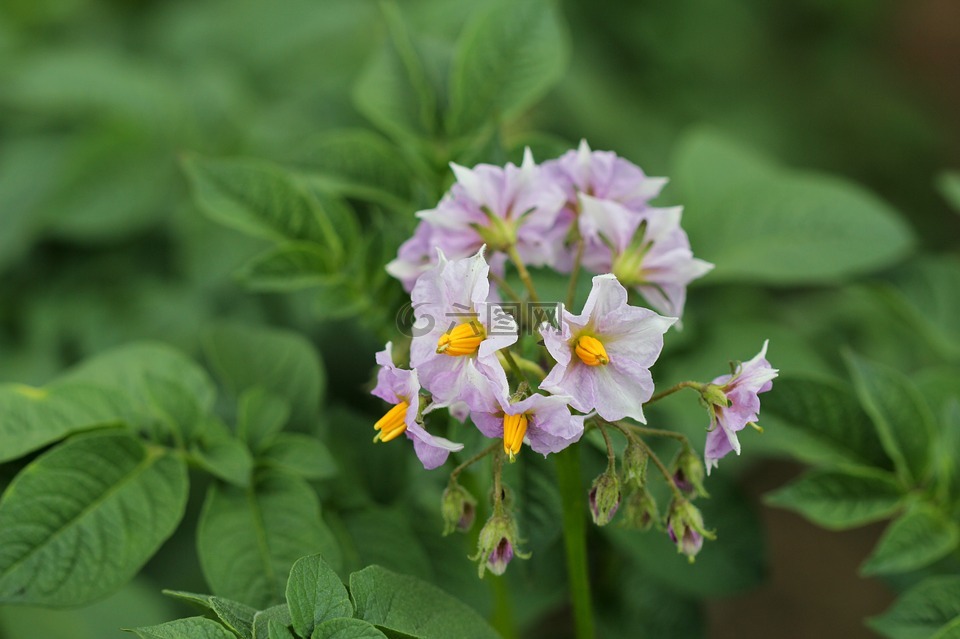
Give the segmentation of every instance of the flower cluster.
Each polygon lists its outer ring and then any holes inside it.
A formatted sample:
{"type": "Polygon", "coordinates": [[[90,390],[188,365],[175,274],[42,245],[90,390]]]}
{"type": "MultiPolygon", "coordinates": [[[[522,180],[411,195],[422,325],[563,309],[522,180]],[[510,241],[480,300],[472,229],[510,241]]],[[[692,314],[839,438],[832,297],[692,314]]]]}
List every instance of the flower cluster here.
{"type": "MultiPolygon", "coordinates": [[[[579,441],[587,428],[599,428],[608,447],[609,467],[590,489],[589,502],[595,523],[605,525],[617,514],[622,489],[628,491],[627,518],[645,528],[662,519],[646,487],[646,461],[653,453],[640,436],[667,432],[645,428],[644,406],[655,399],[651,369],[662,352],[666,332],[680,321],[689,283],[707,273],[713,265],[694,257],[681,223],[681,209],[651,207],[667,180],[649,177],[636,166],[613,153],[592,151],[584,141],[579,148],[538,166],[528,149],[521,165],[463,167],[451,164],[456,181],[435,208],[419,212],[420,224],[386,269],[410,292],[415,321],[409,348],[409,370],[396,367],[390,345],[376,356],[380,369],[374,394],[393,405],[375,425],[377,441],[389,441],[405,433],[426,469],[436,468],[464,446],[427,432],[430,413],[443,408],[498,442],[454,469],[442,503],[447,532],[470,528],[477,502],[455,481],[461,470],[489,454],[494,454],[493,513],[480,536],[479,569],[501,574],[512,557],[526,557],[518,548],[517,529],[500,487],[502,463],[516,460],[524,443],[545,457],[579,441]],[[538,297],[529,266],[544,267],[572,276],[570,301],[545,304],[538,297]],[[579,271],[594,272],[591,289],[578,315],[570,311],[579,271]],[[608,431],[619,430],[629,441],[619,475],[608,431]],[[508,262],[527,291],[522,298],[509,283],[508,262]],[[554,311],[533,319],[520,310],[531,305],[554,311]],[[632,304],[634,294],[646,307],[632,304]]],[[[685,386],[699,390],[711,416],[706,445],[707,470],[731,450],[741,451],[736,433],[757,418],[757,393],[768,390],[776,371],[765,361],[766,344],[761,354],[708,385],[689,381],[659,395],[664,396],[685,386]]],[[[675,494],[665,525],[681,551],[693,557],[705,533],[699,513],[687,499],[690,485],[702,497],[703,467],[684,438],[679,467],[673,475],[653,456],[675,494]]]]}

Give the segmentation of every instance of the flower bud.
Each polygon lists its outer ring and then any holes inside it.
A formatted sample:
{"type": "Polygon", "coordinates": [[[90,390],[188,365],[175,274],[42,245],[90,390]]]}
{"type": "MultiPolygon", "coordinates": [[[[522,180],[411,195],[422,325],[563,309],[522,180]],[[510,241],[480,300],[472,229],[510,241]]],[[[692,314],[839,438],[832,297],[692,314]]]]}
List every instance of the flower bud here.
{"type": "Polygon", "coordinates": [[[609,523],[616,513],[619,506],[621,496],[618,477],[611,467],[595,479],[589,493],[589,504],[594,523],[599,526],[603,526],[609,523]]]}
{"type": "Polygon", "coordinates": [[[704,538],[715,539],[715,534],[705,529],[700,511],[691,503],[687,500],[675,500],[671,505],[667,521],[667,531],[671,539],[677,546],[678,552],[686,555],[692,563],[702,547],[704,538]]]}
{"type": "Polygon", "coordinates": [[[644,487],[632,492],[627,498],[622,519],[624,526],[643,531],[651,528],[654,523],[660,526],[660,517],[656,502],[653,497],[644,487]]]}
{"type": "Polygon", "coordinates": [[[444,537],[455,531],[466,532],[472,527],[476,514],[476,500],[464,488],[454,481],[450,483],[444,491],[442,497],[441,510],[444,521],[444,537]]]}
{"type": "Polygon", "coordinates": [[[479,575],[481,579],[488,568],[494,575],[503,575],[509,563],[515,555],[522,559],[529,558],[530,554],[521,552],[517,547],[518,537],[515,523],[509,514],[502,510],[493,514],[481,530],[479,536],[477,553],[470,559],[474,561],[479,561],[479,575]]]}
{"type": "Polygon", "coordinates": [[[678,488],[689,497],[710,497],[703,485],[705,474],[703,465],[699,458],[689,448],[685,448],[680,454],[676,461],[673,479],[678,488]]]}
{"type": "Polygon", "coordinates": [[[648,453],[645,447],[631,437],[622,457],[622,470],[625,484],[632,484],[638,488],[644,488],[646,481],[646,474],[649,457],[648,453]]]}

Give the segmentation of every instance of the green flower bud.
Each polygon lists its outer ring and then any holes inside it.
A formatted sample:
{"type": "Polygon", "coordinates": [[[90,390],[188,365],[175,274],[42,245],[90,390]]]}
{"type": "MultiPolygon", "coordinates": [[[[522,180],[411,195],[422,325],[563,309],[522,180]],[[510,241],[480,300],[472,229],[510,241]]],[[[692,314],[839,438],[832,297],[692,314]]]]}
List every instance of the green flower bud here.
{"type": "Polygon", "coordinates": [[[589,504],[594,523],[599,526],[603,526],[609,523],[617,512],[621,497],[619,481],[615,472],[612,468],[608,468],[605,472],[596,478],[589,492],[589,504]]]}
{"type": "Polygon", "coordinates": [[[645,447],[631,437],[622,457],[622,471],[625,484],[632,484],[638,488],[643,488],[646,483],[646,474],[649,457],[648,453],[645,447]]]}
{"type": "Polygon", "coordinates": [[[702,547],[704,538],[715,539],[715,534],[705,529],[701,513],[689,500],[674,500],[671,505],[667,521],[667,531],[671,539],[677,546],[678,552],[686,555],[692,563],[702,547]]]}
{"type": "Polygon", "coordinates": [[[476,514],[476,501],[471,494],[456,482],[451,482],[443,492],[441,506],[441,510],[444,521],[444,536],[448,535],[455,531],[466,532],[472,527],[476,514]]]}
{"type": "Polygon", "coordinates": [[[688,448],[684,448],[679,455],[675,463],[674,482],[680,490],[690,497],[710,497],[703,485],[705,474],[704,466],[699,457],[688,448]]]}
{"type": "Polygon", "coordinates": [[[658,507],[653,497],[644,487],[632,492],[627,498],[622,519],[624,526],[643,531],[649,529],[655,524],[659,527],[661,523],[658,507]]]}
{"type": "Polygon", "coordinates": [[[494,575],[502,575],[514,556],[524,559],[530,558],[530,553],[523,553],[516,547],[519,541],[516,526],[511,516],[505,511],[501,509],[493,514],[481,530],[479,536],[477,553],[470,559],[479,562],[479,575],[481,579],[488,568],[494,575]]]}

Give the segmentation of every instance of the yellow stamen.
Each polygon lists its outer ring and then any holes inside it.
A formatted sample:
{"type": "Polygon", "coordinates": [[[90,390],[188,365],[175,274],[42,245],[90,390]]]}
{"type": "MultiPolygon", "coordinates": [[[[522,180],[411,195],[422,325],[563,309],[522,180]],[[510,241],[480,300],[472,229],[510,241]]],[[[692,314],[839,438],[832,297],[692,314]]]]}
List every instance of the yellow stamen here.
{"type": "Polygon", "coordinates": [[[521,414],[519,415],[505,415],[503,419],[503,438],[504,452],[509,455],[510,461],[514,460],[515,456],[520,450],[527,429],[528,423],[527,415],[521,414]]]}
{"type": "Polygon", "coordinates": [[[576,354],[582,362],[589,366],[605,365],[609,363],[609,359],[603,344],[597,339],[591,336],[584,335],[577,340],[574,350],[576,354]]]}
{"type": "Polygon", "coordinates": [[[374,438],[374,442],[380,441],[387,442],[392,440],[404,433],[407,427],[405,420],[405,416],[409,405],[407,401],[402,401],[390,409],[382,418],[375,423],[374,428],[378,431],[374,438]]]}
{"type": "Polygon", "coordinates": [[[481,342],[486,338],[485,328],[476,319],[471,321],[460,324],[443,334],[438,341],[436,352],[452,356],[465,356],[477,354],[481,342]]]}

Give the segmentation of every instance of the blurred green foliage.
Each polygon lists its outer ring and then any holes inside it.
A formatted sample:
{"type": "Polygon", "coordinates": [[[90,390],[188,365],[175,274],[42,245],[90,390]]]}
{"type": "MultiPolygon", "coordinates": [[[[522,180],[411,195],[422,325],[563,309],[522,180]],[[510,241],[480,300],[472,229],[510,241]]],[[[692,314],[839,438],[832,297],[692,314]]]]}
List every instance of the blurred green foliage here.
{"type": "MultiPolygon", "coordinates": [[[[118,418],[162,441],[183,438],[197,467],[219,479],[192,476],[184,524],[137,580],[114,596],[125,613],[108,627],[140,626],[186,612],[148,591],[167,587],[232,596],[262,608],[283,594],[283,577],[258,581],[263,563],[285,570],[299,555],[325,548],[341,576],[375,563],[434,583],[488,616],[500,594],[478,580],[466,557],[471,540],[440,538],[439,495],[445,478],[424,473],[401,447],[370,446],[370,427],[380,406],[366,395],[375,350],[394,335],[403,292],[381,269],[414,225],[413,211],[434,205],[451,179],[446,163],[504,162],[529,144],[538,160],[553,157],[585,137],[594,149],[613,149],[653,174],[675,178],[663,199],[683,205],[694,251],[718,266],[691,294],[684,333],[671,334],[656,382],[713,378],[771,338],[770,359],[785,376],[779,410],[761,413],[767,433],[745,439],[743,460],[730,460],[712,481],[704,516],[722,532],[692,568],[658,535],[606,529],[590,538],[601,637],[695,637],[703,633],[702,599],[758,586],[767,572],[761,524],[733,478],[752,460],[789,457],[847,471],[841,482],[870,483],[871,509],[815,515],[830,528],[892,515],[900,496],[889,487],[892,466],[868,431],[880,408],[857,404],[840,351],[844,346],[911,377],[917,388],[905,392],[929,411],[929,427],[956,433],[960,369],[960,189],[957,121],[899,54],[904,14],[922,9],[907,2],[686,0],[671,3],[412,0],[385,4],[354,0],[206,1],[9,0],[0,12],[0,381],[44,387],[48,406],[27,405],[15,386],[0,387],[3,485],[40,449],[72,433],[118,418]],[[233,592],[228,575],[237,559],[216,554],[216,528],[241,528],[243,494],[265,494],[287,520],[310,519],[301,539],[284,539],[247,571],[249,592],[233,592]],[[219,393],[203,368],[172,349],[170,370],[151,354],[152,378],[144,379],[136,351],[93,356],[125,342],[148,339],[175,346],[217,374],[219,393]],[[15,418],[46,425],[26,442],[15,418]],[[121,390],[100,399],[83,383],[121,390]],[[28,412],[76,416],[69,424],[28,412]],[[296,331],[263,333],[257,323],[296,331]],[[324,462],[311,466],[302,449],[324,462]]],[[[513,619],[524,637],[564,636],[564,591],[552,466],[530,459],[509,469],[534,557],[506,576],[513,619]]],[[[51,629],[39,632],[28,609],[3,608],[0,623],[7,636],[110,636],[95,607],[42,616],[51,629]]],[[[671,401],[650,411],[651,423],[681,430],[699,443],[707,419],[698,405],[671,401]]],[[[887,614],[891,622],[935,630],[955,617],[917,623],[900,607],[887,614]]],[[[584,486],[604,464],[600,450],[585,455],[584,486]]],[[[904,603],[939,596],[922,581],[904,603]]],[[[483,494],[486,479],[468,472],[475,494],[483,494]]],[[[928,571],[955,572],[957,562],[941,561],[928,571]]],[[[894,470],[910,478],[915,469],[904,459],[894,470]]],[[[931,461],[932,468],[957,466],[949,456],[931,461]]]]}

